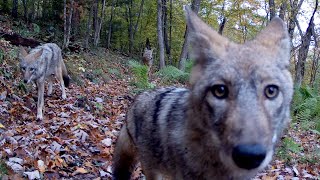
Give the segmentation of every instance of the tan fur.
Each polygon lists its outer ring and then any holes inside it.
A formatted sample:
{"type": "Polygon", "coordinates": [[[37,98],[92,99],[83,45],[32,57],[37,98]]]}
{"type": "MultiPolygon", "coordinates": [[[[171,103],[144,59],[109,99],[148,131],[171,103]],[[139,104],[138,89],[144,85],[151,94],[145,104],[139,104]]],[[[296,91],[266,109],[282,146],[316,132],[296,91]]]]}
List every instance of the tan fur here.
{"type": "Polygon", "coordinates": [[[43,113],[42,113],[44,105],[44,85],[46,78],[48,81],[48,95],[51,95],[52,91],[53,75],[55,75],[60,83],[61,88],[62,92],[62,98],[66,99],[65,85],[68,86],[69,82],[69,77],[64,63],[62,58],[61,49],[57,45],[52,43],[49,43],[32,49],[29,54],[23,47],[20,47],[20,51],[19,55],[20,63],[21,70],[23,74],[25,83],[29,83],[35,81],[37,85],[38,89],[37,115],[37,119],[42,120],[43,118],[43,113]]]}
{"type": "Polygon", "coordinates": [[[293,83],[289,69],[290,55],[290,41],[287,30],[281,19],[275,18],[258,34],[256,38],[243,44],[238,44],[220,35],[204,22],[187,7],[186,13],[187,23],[191,38],[191,56],[195,60],[190,79],[191,85],[188,89],[171,87],[158,89],[145,92],[138,95],[127,114],[125,124],[122,128],[116,146],[113,164],[113,179],[129,179],[136,159],[140,161],[147,180],[152,179],[167,178],[180,180],[209,179],[227,180],[232,179],[238,180],[249,179],[265,168],[272,158],[275,146],[283,131],[290,121],[290,107],[293,91],[293,83]]]}

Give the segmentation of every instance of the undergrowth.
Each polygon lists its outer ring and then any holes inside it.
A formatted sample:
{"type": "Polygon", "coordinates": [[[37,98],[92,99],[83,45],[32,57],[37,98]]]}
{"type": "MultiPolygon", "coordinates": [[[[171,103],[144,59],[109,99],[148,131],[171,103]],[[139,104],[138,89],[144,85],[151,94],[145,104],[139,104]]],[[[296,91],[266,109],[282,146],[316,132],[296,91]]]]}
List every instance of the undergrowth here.
{"type": "Polygon", "coordinates": [[[184,72],[180,70],[173,66],[168,66],[160,70],[156,73],[156,76],[160,77],[163,84],[164,83],[166,84],[171,83],[178,82],[182,83],[186,83],[189,79],[189,73],[184,72]]]}
{"type": "Polygon", "coordinates": [[[306,130],[310,130],[311,129],[317,132],[318,133],[320,133],[320,95],[318,94],[316,89],[313,89],[308,86],[303,86],[295,91],[293,98],[292,108],[292,112],[293,122],[295,122],[300,124],[302,129],[306,130]]]}
{"type": "Polygon", "coordinates": [[[151,83],[149,83],[148,78],[148,67],[144,65],[143,65],[138,62],[134,60],[130,60],[128,63],[129,66],[132,72],[134,77],[133,78],[131,83],[139,89],[136,91],[142,91],[147,89],[151,89],[155,87],[155,85],[151,83]]]}

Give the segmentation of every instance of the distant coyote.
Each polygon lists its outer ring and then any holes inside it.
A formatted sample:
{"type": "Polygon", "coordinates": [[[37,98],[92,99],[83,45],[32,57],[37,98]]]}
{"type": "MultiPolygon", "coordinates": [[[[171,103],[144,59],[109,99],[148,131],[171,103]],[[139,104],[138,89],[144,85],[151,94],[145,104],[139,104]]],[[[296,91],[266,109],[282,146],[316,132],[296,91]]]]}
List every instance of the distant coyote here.
{"type": "Polygon", "coordinates": [[[283,21],[279,18],[274,18],[262,32],[254,39],[243,44],[237,44],[221,36],[204,22],[187,6],[186,10],[187,24],[191,36],[192,56],[195,61],[190,80],[191,85],[190,89],[178,88],[166,88],[145,92],[138,96],[127,114],[125,123],[118,138],[113,159],[113,179],[129,179],[135,163],[139,160],[147,180],[156,179],[163,177],[176,180],[222,179],[249,179],[255,175],[271,161],[276,143],[290,120],[290,104],[293,92],[293,85],[291,75],[289,71],[290,47],[290,39],[283,21]]]}
{"type": "Polygon", "coordinates": [[[143,64],[147,66],[148,68],[148,76],[150,79],[151,75],[151,70],[153,63],[153,50],[155,49],[151,48],[151,45],[149,39],[147,38],[146,42],[146,46],[144,50],[143,57],[143,64]]]}
{"type": "Polygon", "coordinates": [[[44,87],[45,79],[48,79],[49,83],[48,90],[48,95],[52,94],[52,88],[53,74],[57,77],[60,82],[62,93],[62,98],[66,99],[65,85],[67,88],[69,84],[69,77],[64,63],[62,57],[61,50],[58,45],[52,43],[48,43],[41,46],[39,46],[31,50],[29,54],[27,52],[23,47],[20,47],[20,56],[19,54],[20,62],[20,67],[23,74],[23,78],[25,83],[30,83],[31,81],[35,81],[37,85],[38,91],[37,114],[37,119],[42,121],[43,117],[44,95],[44,87]]]}

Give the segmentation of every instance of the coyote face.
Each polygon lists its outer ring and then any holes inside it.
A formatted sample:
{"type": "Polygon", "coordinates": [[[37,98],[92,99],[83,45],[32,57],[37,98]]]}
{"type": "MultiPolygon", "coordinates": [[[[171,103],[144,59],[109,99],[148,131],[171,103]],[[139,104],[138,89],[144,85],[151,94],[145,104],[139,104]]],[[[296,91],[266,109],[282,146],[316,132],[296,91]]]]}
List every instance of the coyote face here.
{"type": "Polygon", "coordinates": [[[56,76],[60,82],[62,93],[62,98],[64,99],[66,98],[65,87],[69,85],[69,77],[64,63],[62,57],[61,50],[56,44],[48,43],[41,46],[39,46],[33,49],[28,53],[24,48],[20,47],[20,53],[19,57],[20,61],[20,68],[22,72],[24,82],[27,83],[34,81],[36,82],[38,89],[37,117],[37,119],[42,120],[43,118],[42,112],[43,108],[44,94],[44,84],[46,79],[48,79],[49,83],[48,91],[48,95],[51,95],[52,91],[52,86],[53,76],[56,76]]]}
{"type": "Polygon", "coordinates": [[[188,89],[176,88],[165,88],[143,93],[138,96],[127,114],[126,123],[119,134],[114,157],[114,179],[128,179],[132,171],[132,164],[139,160],[146,178],[154,179],[162,176],[174,179],[249,179],[266,166],[272,159],[276,142],[290,120],[290,104],[293,92],[293,84],[289,70],[290,50],[290,40],[284,24],[281,19],[275,18],[268,25],[255,39],[242,44],[237,44],[221,36],[204,22],[187,7],[187,23],[191,38],[192,54],[195,61],[190,80],[192,86],[188,89]]]}

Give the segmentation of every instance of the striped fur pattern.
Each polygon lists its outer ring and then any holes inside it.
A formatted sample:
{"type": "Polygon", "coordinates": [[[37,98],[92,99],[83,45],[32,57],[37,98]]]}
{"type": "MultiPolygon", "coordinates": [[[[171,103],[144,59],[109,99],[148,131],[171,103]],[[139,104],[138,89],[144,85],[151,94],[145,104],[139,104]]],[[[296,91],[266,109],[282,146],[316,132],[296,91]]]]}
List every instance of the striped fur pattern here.
{"type": "Polygon", "coordinates": [[[272,158],[275,146],[284,129],[290,121],[290,104],[293,92],[293,85],[291,75],[289,71],[290,49],[290,40],[285,26],[281,19],[277,18],[273,19],[264,30],[259,33],[256,38],[243,44],[237,44],[220,35],[210,27],[188,8],[186,9],[187,22],[191,35],[192,55],[195,61],[190,80],[192,86],[188,89],[169,87],[145,92],[137,96],[131,108],[127,113],[126,120],[118,138],[113,159],[113,179],[129,179],[136,163],[140,160],[142,168],[147,180],[164,178],[177,180],[206,179],[249,179],[265,168],[272,158]]]}
{"type": "Polygon", "coordinates": [[[23,47],[20,47],[20,52],[19,56],[20,62],[20,68],[23,74],[23,78],[25,83],[36,82],[38,89],[37,117],[38,121],[43,119],[43,112],[42,114],[44,103],[44,85],[46,79],[49,83],[48,88],[48,95],[51,95],[52,91],[52,81],[54,80],[54,76],[56,76],[60,83],[62,92],[62,98],[66,99],[65,87],[68,87],[70,79],[67,72],[66,67],[63,61],[62,56],[61,50],[58,45],[52,43],[48,43],[41,46],[39,46],[33,49],[28,53],[23,47]]]}

